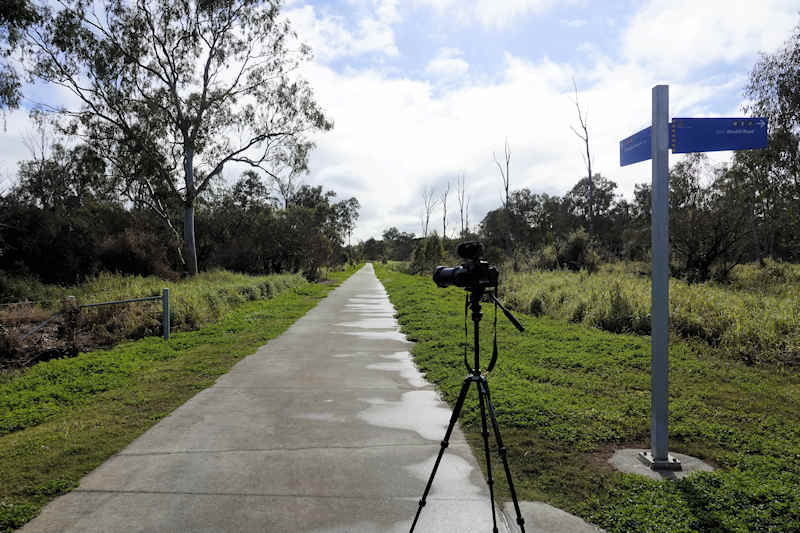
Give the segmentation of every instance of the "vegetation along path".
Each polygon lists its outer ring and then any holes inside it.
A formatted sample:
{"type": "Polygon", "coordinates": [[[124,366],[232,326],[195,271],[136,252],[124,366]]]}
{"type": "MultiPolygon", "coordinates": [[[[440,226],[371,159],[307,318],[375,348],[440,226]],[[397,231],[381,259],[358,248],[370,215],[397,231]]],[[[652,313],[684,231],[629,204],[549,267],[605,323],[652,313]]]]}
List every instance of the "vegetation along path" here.
{"type": "MultiPolygon", "coordinates": [[[[169,342],[153,337],[124,342],[114,347],[38,364],[23,372],[0,375],[0,531],[5,532],[22,525],[36,515],[45,503],[75,487],[81,478],[200,391],[208,387],[238,361],[283,332],[354,270],[328,273],[329,282],[322,284],[302,282],[285,284],[275,277],[252,279],[269,285],[268,298],[241,302],[235,309],[228,308],[218,320],[195,331],[174,333],[169,342]]],[[[216,291],[221,290],[220,283],[204,277],[203,282],[216,291]]],[[[181,286],[179,291],[185,304],[188,288],[181,286]]],[[[209,295],[208,303],[219,303],[209,295]]],[[[188,290],[190,298],[199,291],[188,290]]],[[[207,299],[201,291],[199,300],[207,299]]]]}
{"type": "MultiPolygon", "coordinates": [[[[697,473],[678,481],[657,481],[614,471],[608,461],[615,449],[649,447],[650,359],[649,337],[615,334],[549,317],[518,314],[527,331],[519,333],[501,316],[498,323],[499,360],[489,379],[500,424],[519,495],[526,500],[541,500],[573,513],[606,530],[618,532],[800,531],[800,381],[795,368],[767,365],[753,367],[712,349],[705,343],[674,340],[670,350],[670,450],[703,459],[717,467],[715,472],[697,473]]],[[[465,372],[460,355],[464,338],[463,291],[456,288],[437,289],[429,276],[411,276],[380,266],[375,269],[398,313],[403,333],[416,342],[412,351],[416,363],[449,403],[456,399],[465,372]]],[[[469,443],[480,443],[480,424],[474,398],[468,398],[460,424],[469,443]]],[[[491,312],[486,305],[482,338],[491,339],[491,312]]]]}
{"type": "MultiPolygon", "coordinates": [[[[80,481],[79,487],[49,504],[23,531],[330,531],[367,532],[407,531],[451,413],[410,361],[409,343],[398,330],[387,295],[369,265],[351,277],[281,335],[251,355],[80,481]]],[[[491,511],[486,484],[461,432],[453,437],[417,531],[486,531],[491,529],[491,511]]],[[[501,515],[503,531],[510,531],[501,515]]]]}

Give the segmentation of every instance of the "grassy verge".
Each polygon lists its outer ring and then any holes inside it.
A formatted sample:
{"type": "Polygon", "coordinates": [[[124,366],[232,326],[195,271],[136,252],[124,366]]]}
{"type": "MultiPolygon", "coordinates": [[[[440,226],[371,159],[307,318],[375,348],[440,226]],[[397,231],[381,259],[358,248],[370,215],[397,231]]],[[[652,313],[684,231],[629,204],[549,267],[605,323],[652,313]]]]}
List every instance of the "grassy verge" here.
{"type": "MultiPolygon", "coordinates": [[[[703,343],[674,343],[670,351],[670,450],[701,458],[717,466],[717,472],[696,474],[677,482],[658,482],[613,471],[607,461],[615,448],[649,446],[649,337],[611,333],[553,318],[519,315],[527,331],[521,335],[500,316],[498,336],[500,359],[490,379],[498,417],[521,499],[542,500],[579,515],[611,532],[649,531],[800,531],[800,378],[795,374],[741,364],[715,355],[703,343]]],[[[455,402],[465,371],[461,358],[463,350],[463,290],[436,288],[428,277],[410,276],[376,265],[376,272],[389,293],[405,333],[417,342],[412,351],[419,368],[438,386],[447,402],[455,402]]],[[[462,426],[473,446],[479,446],[479,416],[474,393],[470,395],[462,417],[462,426]]],[[[485,306],[482,337],[488,347],[491,331],[491,310],[485,306]]]]}
{"type": "Polygon", "coordinates": [[[109,346],[123,339],[134,339],[161,334],[162,311],[160,301],[99,307],[81,310],[75,321],[67,320],[64,315],[57,318],[48,326],[26,339],[21,337],[55,311],[60,310],[64,296],[73,295],[79,304],[84,304],[160,295],[163,287],[170,288],[170,318],[172,331],[187,331],[215,321],[245,302],[268,298],[281,291],[305,283],[303,277],[297,274],[250,276],[217,270],[175,282],[168,282],[155,277],[128,276],[104,273],[79,285],[68,287],[46,286],[51,299],[30,304],[0,306],[0,370],[22,366],[56,356],[73,355],[80,351],[87,351],[98,346],[109,346]]]}
{"type": "MultiPolygon", "coordinates": [[[[717,347],[728,357],[752,364],[761,363],[795,366],[800,365],[800,284],[796,267],[772,262],[762,269],[749,264],[734,269],[730,286],[707,283],[690,285],[677,279],[670,279],[670,321],[673,332],[686,339],[700,339],[712,346],[717,347]]],[[[564,271],[536,271],[528,273],[509,273],[503,288],[504,296],[509,306],[518,311],[581,323],[616,333],[627,332],[650,335],[650,278],[626,270],[625,264],[605,266],[600,272],[592,274],[564,271]]]]}
{"type": "MultiPolygon", "coordinates": [[[[329,292],[336,284],[305,284],[277,293],[270,299],[245,303],[216,323],[195,331],[176,334],[167,342],[151,337],[71,358],[42,363],[0,385],[0,531],[8,531],[27,522],[51,499],[72,489],[82,477],[199,391],[209,386],[239,360],[284,331],[329,292]]],[[[352,270],[328,274],[331,281],[340,282],[352,274],[352,270]]]]}

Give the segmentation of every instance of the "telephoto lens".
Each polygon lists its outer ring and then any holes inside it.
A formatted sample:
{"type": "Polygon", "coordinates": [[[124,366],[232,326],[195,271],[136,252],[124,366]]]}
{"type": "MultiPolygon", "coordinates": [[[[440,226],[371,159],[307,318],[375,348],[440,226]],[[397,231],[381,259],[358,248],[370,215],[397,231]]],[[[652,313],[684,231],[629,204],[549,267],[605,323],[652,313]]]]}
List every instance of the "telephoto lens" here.
{"type": "Polygon", "coordinates": [[[458,277],[464,273],[466,269],[462,266],[453,267],[437,266],[433,274],[433,279],[437,286],[441,288],[445,288],[454,284],[458,285],[458,277]]]}

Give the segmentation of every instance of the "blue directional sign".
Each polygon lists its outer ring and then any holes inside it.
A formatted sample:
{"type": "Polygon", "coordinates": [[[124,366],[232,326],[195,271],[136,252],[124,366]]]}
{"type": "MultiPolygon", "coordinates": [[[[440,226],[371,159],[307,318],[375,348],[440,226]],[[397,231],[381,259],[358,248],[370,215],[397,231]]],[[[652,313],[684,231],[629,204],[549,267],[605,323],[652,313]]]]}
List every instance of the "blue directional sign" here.
{"type": "Polygon", "coordinates": [[[673,118],[670,127],[670,147],[674,153],[702,152],[728,150],[741,150],[763,148],[767,146],[767,119],[763,118],[673,118]]]}
{"type": "Polygon", "coordinates": [[[648,127],[621,141],[620,144],[620,166],[624,166],[646,160],[651,159],[651,127],[648,127]]]}

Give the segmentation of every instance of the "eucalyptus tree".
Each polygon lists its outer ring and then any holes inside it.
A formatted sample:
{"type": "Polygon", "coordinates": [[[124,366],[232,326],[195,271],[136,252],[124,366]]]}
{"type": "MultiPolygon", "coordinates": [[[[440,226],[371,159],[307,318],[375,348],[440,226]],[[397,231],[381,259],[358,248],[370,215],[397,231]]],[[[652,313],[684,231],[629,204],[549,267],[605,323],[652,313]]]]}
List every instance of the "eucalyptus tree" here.
{"type": "Polygon", "coordinates": [[[226,164],[239,163],[267,171],[288,167],[295,172],[307,171],[308,154],[313,145],[308,135],[315,130],[329,130],[332,126],[316,102],[310,85],[297,74],[297,67],[311,55],[309,47],[294,44],[297,36],[280,14],[281,0],[106,0],[105,4],[86,0],[63,0],[26,34],[34,53],[32,75],[70,90],[81,104],[76,108],[52,106],[65,130],[84,137],[109,163],[121,180],[123,191],[152,208],[169,226],[176,210],[183,208],[183,243],[187,271],[197,273],[194,218],[196,201],[221,174],[226,164]]]}
{"type": "Polygon", "coordinates": [[[764,255],[793,260],[800,258],[800,173],[800,23],[783,46],[771,54],[763,54],[752,70],[745,94],[750,102],[746,109],[755,116],[767,117],[769,121],[769,144],[767,149],[737,152],[735,156],[735,168],[742,173],[744,184],[750,189],[752,210],[757,223],[754,227],[754,246],[760,260],[764,255]]]}
{"type": "Polygon", "coordinates": [[[15,51],[19,49],[20,41],[25,29],[39,19],[39,13],[36,7],[27,0],[2,0],[0,6],[0,109],[14,108],[18,107],[21,95],[21,85],[17,71],[7,60],[15,51]]]}

